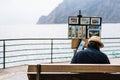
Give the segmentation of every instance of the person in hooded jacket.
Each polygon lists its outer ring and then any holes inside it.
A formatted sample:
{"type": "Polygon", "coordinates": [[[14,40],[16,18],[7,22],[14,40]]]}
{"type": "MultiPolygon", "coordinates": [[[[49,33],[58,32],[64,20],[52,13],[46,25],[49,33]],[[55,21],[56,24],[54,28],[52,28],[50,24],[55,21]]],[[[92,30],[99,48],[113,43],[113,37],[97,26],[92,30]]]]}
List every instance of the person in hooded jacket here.
{"type": "Polygon", "coordinates": [[[110,64],[109,58],[108,58],[106,54],[100,51],[101,50],[99,49],[104,47],[104,44],[102,42],[100,37],[96,36],[92,36],[88,41],[88,47],[85,49],[77,52],[73,57],[71,63],[74,64],[110,64]]]}

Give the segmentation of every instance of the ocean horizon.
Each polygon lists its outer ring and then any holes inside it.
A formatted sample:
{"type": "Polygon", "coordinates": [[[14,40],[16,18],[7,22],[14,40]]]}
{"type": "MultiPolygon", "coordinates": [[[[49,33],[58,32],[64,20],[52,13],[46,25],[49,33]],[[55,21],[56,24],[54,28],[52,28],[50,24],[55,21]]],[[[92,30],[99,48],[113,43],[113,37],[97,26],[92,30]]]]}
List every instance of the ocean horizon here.
{"type": "MultiPolygon", "coordinates": [[[[10,39],[25,38],[68,38],[68,24],[41,24],[39,25],[0,25],[0,39],[10,39]]],[[[120,23],[104,23],[103,25],[102,23],[101,36],[103,38],[114,38],[118,37],[116,38],[120,37],[120,23]]]]}

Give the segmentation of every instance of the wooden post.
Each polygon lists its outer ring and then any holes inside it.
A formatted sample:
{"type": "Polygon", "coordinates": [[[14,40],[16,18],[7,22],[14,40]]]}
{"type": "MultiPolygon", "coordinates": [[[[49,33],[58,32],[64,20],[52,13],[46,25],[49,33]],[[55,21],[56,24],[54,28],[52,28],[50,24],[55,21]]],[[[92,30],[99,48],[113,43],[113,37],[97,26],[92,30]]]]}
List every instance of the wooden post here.
{"type": "Polygon", "coordinates": [[[41,70],[41,65],[38,64],[37,67],[37,71],[36,80],[40,80],[40,76],[41,70]]]}

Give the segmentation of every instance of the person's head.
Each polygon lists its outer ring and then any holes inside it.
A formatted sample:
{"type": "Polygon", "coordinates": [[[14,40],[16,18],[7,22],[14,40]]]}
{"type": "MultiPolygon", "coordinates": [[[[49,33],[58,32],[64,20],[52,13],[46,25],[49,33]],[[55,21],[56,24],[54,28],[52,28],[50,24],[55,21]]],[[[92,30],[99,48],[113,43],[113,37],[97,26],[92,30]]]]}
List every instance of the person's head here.
{"type": "Polygon", "coordinates": [[[100,37],[96,36],[92,36],[88,41],[88,46],[91,46],[98,49],[101,48],[105,47],[104,46],[103,42],[102,42],[100,37]]]}

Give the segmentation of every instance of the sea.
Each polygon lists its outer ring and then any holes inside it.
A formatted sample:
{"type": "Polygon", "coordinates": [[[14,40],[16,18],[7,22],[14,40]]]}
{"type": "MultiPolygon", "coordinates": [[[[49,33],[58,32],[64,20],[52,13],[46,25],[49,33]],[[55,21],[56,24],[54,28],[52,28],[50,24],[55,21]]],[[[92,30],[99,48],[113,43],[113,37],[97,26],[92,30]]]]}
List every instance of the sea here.
{"type": "MultiPolygon", "coordinates": [[[[68,38],[68,24],[41,24],[39,25],[0,25],[0,39],[11,39],[26,38],[68,38]]],[[[120,37],[120,23],[104,23],[103,25],[102,23],[101,33],[101,37],[104,38],[111,38],[120,37]]]]}
{"type": "MultiPolygon", "coordinates": [[[[38,25],[0,25],[0,37],[1,41],[3,39],[12,39],[29,38],[47,38],[51,39],[58,38],[68,38],[68,24],[42,24],[38,25]]],[[[102,23],[101,30],[101,37],[104,38],[120,38],[120,23],[104,23],[103,25],[102,23]]],[[[25,54],[27,55],[29,52],[29,54],[33,54],[39,53],[35,56],[34,54],[34,58],[35,57],[34,59],[39,58],[42,56],[39,56],[38,55],[38,54],[43,53],[47,53],[45,52],[37,51],[39,52],[20,51],[16,52],[18,53],[14,52],[10,52],[12,53],[7,52],[6,55],[7,56],[8,56],[8,59],[6,59],[6,62],[13,61],[14,63],[14,60],[18,60],[33,58],[33,56],[32,56],[28,57],[28,56],[16,58],[17,57],[11,58],[13,59],[9,58],[9,56],[13,55],[11,56],[13,56],[25,54]]],[[[22,46],[18,47],[14,47],[11,48],[9,47],[5,49],[12,50],[16,48],[17,49],[29,48],[26,46],[22,46]]],[[[11,63],[5,66],[13,66],[17,64],[18,66],[21,63],[16,63],[12,64],[11,63]]],[[[65,55],[59,54],[62,56],[73,56],[73,54],[69,55],[65,55]]],[[[29,46],[30,49],[35,48],[36,48],[36,45],[35,47],[29,46]]],[[[2,63],[3,59],[1,57],[0,59],[0,63],[2,63]]],[[[0,57],[4,56],[2,55],[4,54],[0,53],[0,57]]],[[[4,49],[0,48],[0,52],[1,51],[4,49]]],[[[1,67],[4,65],[0,64],[0,68],[1,67]]],[[[8,41],[8,45],[12,43],[11,42],[9,43],[8,41]]],[[[0,42],[0,45],[4,44],[0,42]]],[[[43,47],[44,46],[39,46],[39,47],[43,47]]],[[[22,62],[21,62],[22,65],[24,63],[22,62]]],[[[28,42],[26,43],[30,43],[32,42],[28,42]]],[[[60,53],[60,50],[56,50],[59,51],[60,53]]],[[[43,57],[47,57],[45,56],[43,56],[42,57],[43,57]]],[[[17,41],[16,44],[18,44],[17,41]]],[[[24,45],[23,41],[22,42],[24,45]]],[[[60,55],[55,55],[58,56],[60,55]]],[[[34,60],[33,62],[35,62],[34,60]]],[[[27,61],[26,63],[28,63],[27,61]]],[[[15,42],[14,43],[15,45],[15,42]]],[[[70,48],[70,45],[69,46],[70,48]]],[[[38,48],[38,45],[37,47],[38,48]]],[[[59,46],[58,47],[59,49],[59,46]]]]}

